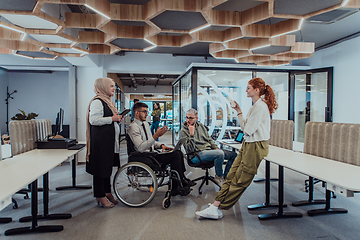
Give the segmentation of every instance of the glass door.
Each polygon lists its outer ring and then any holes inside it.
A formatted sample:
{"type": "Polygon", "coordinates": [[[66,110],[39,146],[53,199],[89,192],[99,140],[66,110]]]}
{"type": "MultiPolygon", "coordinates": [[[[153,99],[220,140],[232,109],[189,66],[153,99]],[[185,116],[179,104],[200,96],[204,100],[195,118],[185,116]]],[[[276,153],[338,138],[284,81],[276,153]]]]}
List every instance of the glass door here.
{"type": "Polygon", "coordinates": [[[294,87],[294,102],[293,109],[294,131],[294,142],[304,143],[305,125],[307,121],[325,122],[332,121],[332,74],[333,68],[327,69],[320,69],[308,71],[307,72],[301,71],[293,72],[292,76],[294,87]]]}

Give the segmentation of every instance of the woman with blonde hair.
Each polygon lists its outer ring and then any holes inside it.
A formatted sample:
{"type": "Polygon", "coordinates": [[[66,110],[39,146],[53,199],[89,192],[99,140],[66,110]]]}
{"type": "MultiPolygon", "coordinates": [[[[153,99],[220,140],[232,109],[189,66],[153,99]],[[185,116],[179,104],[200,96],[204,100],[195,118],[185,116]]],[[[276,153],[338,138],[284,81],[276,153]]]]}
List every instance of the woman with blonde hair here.
{"type": "Polygon", "coordinates": [[[264,82],[261,78],[253,78],[248,83],[246,91],[248,97],[252,98],[253,104],[249,111],[245,120],[242,111],[237,101],[234,108],[237,112],[239,122],[240,126],[244,133],[244,141],[240,150],[226,178],[224,183],[216,196],[213,204],[209,204],[209,207],[201,211],[194,212],[197,216],[214,219],[221,219],[223,216],[221,209],[227,210],[237,203],[243,193],[252,181],[257,171],[259,165],[262,159],[267,156],[269,149],[267,141],[270,137],[270,116],[277,108],[277,104],[274,93],[271,87],[264,82]]]}
{"type": "Polygon", "coordinates": [[[86,170],[89,174],[93,175],[93,190],[98,206],[106,208],[110,208],[119,202],[112,196],[111,187],[110,178],[113,166],[120,166],[119,155],[120,147],[119,142],[120,128],[119,123],[125,118],[121,115],[118,115],[117,109],[111,98],[114,96],[115,88],[115,82],[110,78],[97,78],[94,84],[94,91],[96,96],[91,99],[88,107],[86,121],[87,121],[86,138],[87,139],[86,170]]]}

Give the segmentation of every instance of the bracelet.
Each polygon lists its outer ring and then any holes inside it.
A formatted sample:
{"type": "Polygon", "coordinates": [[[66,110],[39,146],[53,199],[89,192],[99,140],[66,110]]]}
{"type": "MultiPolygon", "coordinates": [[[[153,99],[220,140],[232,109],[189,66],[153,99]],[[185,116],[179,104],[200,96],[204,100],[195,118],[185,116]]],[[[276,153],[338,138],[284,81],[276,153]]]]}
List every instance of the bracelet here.
{"type": "Polygon", "coordinates": [[[243,112],[241,112],[237,114],[238,116],[243,114],[241,113],[243,112]]]}

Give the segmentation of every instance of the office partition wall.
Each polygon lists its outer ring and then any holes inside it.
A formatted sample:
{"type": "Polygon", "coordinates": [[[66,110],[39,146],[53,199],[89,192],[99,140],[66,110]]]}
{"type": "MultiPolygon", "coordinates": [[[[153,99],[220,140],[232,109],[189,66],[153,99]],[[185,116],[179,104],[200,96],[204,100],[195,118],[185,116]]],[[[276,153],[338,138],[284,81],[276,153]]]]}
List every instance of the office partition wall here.
{"type": "MultiPolygon", "coordinates": [[[[313,93],[310,98],[314,104],[321,104],[312,107],[312,120],[316,121],[325,117],[325,115],[319,113],[319,109],[323,109],[323,102],[329,102],[328,98],[331,94],[327,94],[328,97],[324,100],[323,93],[332,93],[332,84],[328,83],[332,81],[332,73],[330,77],[327,70],[307,70],[306,73],[300,71],[294,71],[283,69],[254,69],[199,67],[192,67],[173,84],[173,110],[174,122],[173,137],[173,143],[177,142],[181,124],[185,119],[185,114],[188,108],[196,108],[198,111],[199,121],[209,128],[209,134],[215,139],[232,138],[236,131],[238,126],[236,113],[230,106],[230,100],[238,102],[242,110],[246,115],[252,105],[251,99],[246,97],[246,89],[248,81],[254,77],[259,77],[272,87],[275,93],[278,104],[278,110],[272,115],[272,119],[286,120],[289,119],[301,125],[301,118],[294,119],[294,108],[298,109],[300,105],[303,105],[303,100],[299,95],[299,84],[295,85],[295,78],[301,77],[299,74],[313,73],[311,84],[306,88],[312,87],[313,93]],[[297,94],[294,94],[296,88],[297,94]]],[[[331,105],[326,104],[327,110],[327,116],[332,116],[331,105]]]]}

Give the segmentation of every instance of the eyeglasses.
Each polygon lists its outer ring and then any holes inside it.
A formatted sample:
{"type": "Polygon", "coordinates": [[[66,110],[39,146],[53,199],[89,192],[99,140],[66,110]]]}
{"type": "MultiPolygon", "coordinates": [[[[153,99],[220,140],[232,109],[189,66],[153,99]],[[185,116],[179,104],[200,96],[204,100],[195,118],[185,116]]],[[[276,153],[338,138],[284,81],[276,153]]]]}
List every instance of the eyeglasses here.
{"type": "Polygon", "coordinates": [[[139,112],[143,112],[141,113],[147,114],[150,112],[146,110],[143,111],[137,111],[139,112]]]}
{"type": "Polygon", "coordinates": [[[186,119],[192,120],[196,118],[193,117],[187,117],[186,115],[186,119]]]}

